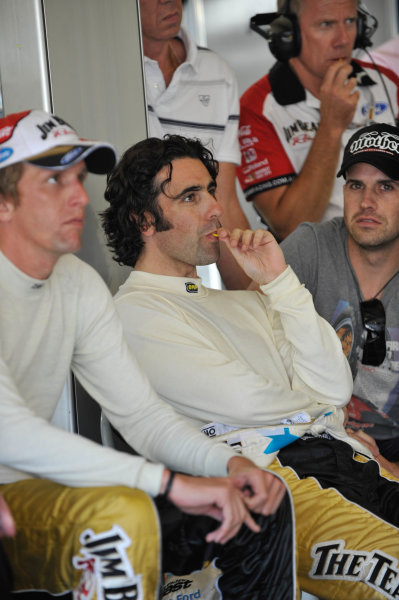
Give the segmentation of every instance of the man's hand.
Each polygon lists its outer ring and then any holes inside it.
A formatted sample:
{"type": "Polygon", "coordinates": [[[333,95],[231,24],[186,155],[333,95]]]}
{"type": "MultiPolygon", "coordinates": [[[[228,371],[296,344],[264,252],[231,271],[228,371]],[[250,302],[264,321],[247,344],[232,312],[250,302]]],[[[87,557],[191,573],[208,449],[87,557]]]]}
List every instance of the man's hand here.
{"type": "Polygon", "coordinates": [[[0,537],[8,536],[6,537],[14,536],[16,532],[15,524],[10,510],[5,501],[2,495],[0,495],[0,537]]]}
{"type": "Polygon", "coordinates": [[[186,513],[200,515],[205,515],[221,521],[221,526],[206,535],[206,541],[223,544],[236,535],[243,524],[256,533],[261,529],[255,522],[249,512],[244,500],[244,495],[231,478],[211,478],[193,477],[181,474],[176,474],[168,497],[176,506],[186,513]]]}
{"type": "Polygon", "coordinates": [[[285,494],[286,490],[285,486],[281,480],[271,473],[263,470],[258,467],[251,461],[244,457],[238,456],[230,459],[228,465],[229,477],[238,488],[242,490],[245,496],[245,501],[247,506],[251,511],[265,515],[269,515],[275,513],[279,506],[285,494]]]}
{"type": "Polygon", "coordinates": [[[356,432],[350,428],[347,427],[346,430],[347,434],[354,439],[355,439],[362,443],[371,453],[374,458],[380,457],[380,452],[376,442],[373,438],[361,430],[356,432]]]}
{"type": "Polygon", "coordinates": [[[322,84],[320,88],[320,126],[325,126],[336,131],[341,135],[344,130],[348,127],[353,118],[359,98],[359,91],[355,90],[357,82],[355,77],[349,77],[352,70],[352,66],[344,62],[337,61],[329,67],[326,73],[322,84]]]}
{"type": "Polygon", "coordinates": [[[399,464],[389,461],[382,456],[375,440],[370,436],[361,430],[356,432],[349,428],[345,428],[348,435],[362,443],[365,447],[369,449],[372,454],[374,458],[380,465],[397,478],[399,478],[399,464]]]}
{"type": "Polygon", "coordinates": [[[260,285],[266,284],[272,281],[282,273],[287,267],[283,254],[277,242],[272,234],[268,231],[263,229],[259,229],[255,231],[249,230],[235,229],[230,233],[222,227],[218,231],[219,238],[221,242],[226,244],[232,254],[238,263],[250,278],[260,285]]]}

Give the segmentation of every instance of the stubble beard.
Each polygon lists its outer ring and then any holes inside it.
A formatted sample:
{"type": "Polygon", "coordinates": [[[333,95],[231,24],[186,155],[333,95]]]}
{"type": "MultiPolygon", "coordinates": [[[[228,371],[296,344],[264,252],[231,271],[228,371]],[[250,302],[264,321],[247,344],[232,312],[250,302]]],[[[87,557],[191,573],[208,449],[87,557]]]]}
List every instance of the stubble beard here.
{"type": "Polygon", "coordinates": [[[369,231],[369,235],[359,235],[352,229],[348,229],[348,233],[355,244],[362,249],[369,252],[378,251],[391,246],[399,239],[399,231],[393,232],[386,231],[378,232],[369,231]]]}

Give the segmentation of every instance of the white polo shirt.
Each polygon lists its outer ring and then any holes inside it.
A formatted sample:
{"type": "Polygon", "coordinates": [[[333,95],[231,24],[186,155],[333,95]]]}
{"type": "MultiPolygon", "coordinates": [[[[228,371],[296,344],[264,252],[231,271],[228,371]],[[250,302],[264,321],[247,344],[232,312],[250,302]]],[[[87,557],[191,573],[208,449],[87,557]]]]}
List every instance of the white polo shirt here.
{"type": "Polygon", "coordinates": [[[213,152],[215,158],[220,161],[239,164],[241,159],[238,141],[239,106],[237,84],[234,73],[227,63],[216,53],[208,49],[196,46],[191,37],[183,29],[178,33],[185,46],[187,55],[186,61],[177,68],[168,87],[165,86],[165,82],[157,61],[144,57],[145,76],[149,127],[149,136],[162,138],[166,133],[177,134],[191,138],[197,138],[213,152]]]}

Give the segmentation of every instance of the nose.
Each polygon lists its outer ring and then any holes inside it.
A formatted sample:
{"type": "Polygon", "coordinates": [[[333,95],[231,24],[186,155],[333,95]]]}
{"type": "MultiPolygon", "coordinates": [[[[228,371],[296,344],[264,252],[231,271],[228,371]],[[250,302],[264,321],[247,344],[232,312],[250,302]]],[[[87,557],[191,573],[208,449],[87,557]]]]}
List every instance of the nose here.
{"type": "Polygon", "coordinates": [[[343,47],[349,45],[354,42],[352,31],[348,29],[347,23],[339,23],[336,28],[334,40],[334,46],[343,47]]]}
{"type": "Polygon", "coordinates": [[[223,209],[221,205],[218,201],[216,197],[209,193],[208,194],[209,201],[208,212],[208,218],[210,219],[222,217],[221,216],[223,212],[223,209]]]}
{"type": "Polygon", "coordinates": [[[375,208],[375,206],[377,202],[377,195],[373,188],[369,187],[365,187],[362,194],[361,198],[360,205],[362,209],[373,208],[375,208]]]}
{"type": "Polygon", "coordinates": [[[70,198],[70,203],[74,205],[82,206],[86,206],[90,200],[87,192],[82,182],[78,178],[73,185],[73,187],[70,198]]]}

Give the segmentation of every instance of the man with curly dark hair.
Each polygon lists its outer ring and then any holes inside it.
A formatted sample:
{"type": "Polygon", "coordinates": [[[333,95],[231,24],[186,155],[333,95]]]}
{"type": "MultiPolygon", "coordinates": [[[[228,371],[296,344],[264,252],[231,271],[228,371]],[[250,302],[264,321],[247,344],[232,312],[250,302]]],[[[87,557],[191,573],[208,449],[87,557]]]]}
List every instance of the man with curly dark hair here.
{"type": "Polygon", "coordinates": [[[380,583],[397,577],[399,510],[399,484],[385,472],[382,478],[377,461],[364,459],[368,449],[344,431],[344,409],[352,390],[350,371],[334,329],[316,313],[311,295],[286,263],[281,248],[268,230],[227,230],[219,225],[223,210],[217,199],[214,165],[195,142],[173,136],[160,140],[145,140],[129,150],[109,177],[106,198],[110,204],[103,217],[112,237],[110,244],[121,261],[123,248],[127,263],[135,268],[114,298],[127,340],[160,396],[206,434],[222,438],[258,463],[283,477],[289,486],[294,501],[299,582],[302,589],[319,597],[373,600],[394,596],[395,584],[380,583]],[[261,291],[208,289],[197,275],[196,266],[217,261],[220,244],[224,244],[250,278],[260,286],[261,291]],[[126,249],[126,229],[132,227],[141,240],[126,249]],[[143,189],[150,190],[151,201],[143,206],[143,189]],[[120,235],[125,245],[118,245],[118,228],[123,220],[125,229],[120,235]],[[153,212],[154,201],[157,205],[157,218],[153,212]],[[354,448],[364,456],[354,455],[354,448]]]}
{"type": "Polygon", "coordinates": [[[158,231],[166,231],[174,227],[164,216],[158,202],[158,196],[171,181],[173,167],[172,162],[181,158],[199,159],[215,181],[218,173],[218,163],[209,151],[199,141],[173,135],[164,137],[168,143],[163,143],[157,138],[150,138],[136,144],[125,152],[123,159],[109,176],[105,197],[111,204],[103,214],[103,227],[108,239],[108,245],[114,252],[114,258],[119,264],[134,267],[139,256],[145,245],[142,236],[142,230],[148,228],[150,215],[150,221],[158,231]],[[155,176],[165,167],[169,168],[169,175],[164,181],[158,182],[155,176]],[[134,165],[134,169],[129,169],[129,165],[134,165]]]}

